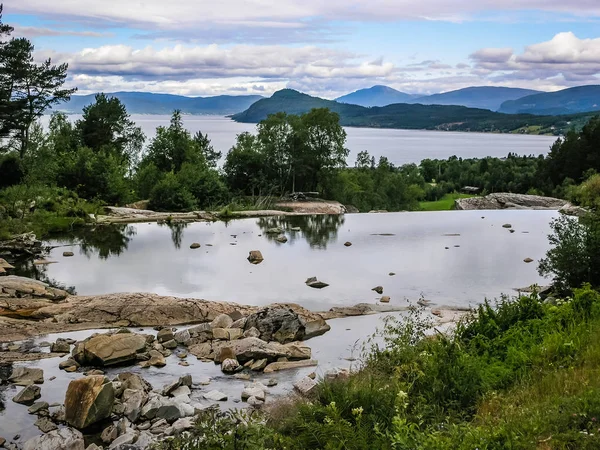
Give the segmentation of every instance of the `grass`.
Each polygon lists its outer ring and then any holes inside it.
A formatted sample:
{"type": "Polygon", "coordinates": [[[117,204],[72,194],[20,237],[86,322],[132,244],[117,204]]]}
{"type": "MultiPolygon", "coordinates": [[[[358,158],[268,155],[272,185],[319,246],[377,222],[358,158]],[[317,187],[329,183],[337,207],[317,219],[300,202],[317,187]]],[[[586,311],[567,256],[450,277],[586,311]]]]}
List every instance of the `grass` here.
{"type": "Polygon", "coordinates": [[[424,211],[445,211],[454,209],[454,204],[455,200],[474,197],[474,195],[457,193],[450,193],[443,196],[440,200],[434,201],[425,201],[419,203],[419,210],[424,211]]]}

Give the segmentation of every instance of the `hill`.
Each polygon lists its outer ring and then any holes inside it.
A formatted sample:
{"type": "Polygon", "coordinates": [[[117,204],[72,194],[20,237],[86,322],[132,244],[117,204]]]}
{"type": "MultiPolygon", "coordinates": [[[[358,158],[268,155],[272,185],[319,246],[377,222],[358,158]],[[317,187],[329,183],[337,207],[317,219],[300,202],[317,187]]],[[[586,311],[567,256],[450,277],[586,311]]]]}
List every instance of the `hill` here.
{"type": "Polygon", "coordinates": [[[377,106],[384,106],[396,103],[411,103],[415,96],[394,89],[386,86],[379,85],[366,89],[362,89],[335,99],[337,102],[342,103],[357,105],[368,107],[377,106]]]}
{"type": "MultiPolygon", "coordinates": [[[[226,95],[210,97],[188,97],[176,95],[135,92],[117,92],[106,95],[118,98],[123,102],[130,114],[171,114],[173,110],[178,109],[187,114],[205,114],[226,115],[236,113],[246,109],[262,97],[257,95],[233,96],[226,95]]],[[[70,113],[81,113],[83,107],[93,103],[95,94],[82,96],[76,95],[72,96],[70,101],[60,105],[57,109],[70,113]]]]}
{"type": "Polygon", "coordinates": [[[589,85],[565,89],[557,92],[542,93],[521,98],[517,100],[507,101],[501,105],[500,112],[509,113],[525,113],[541,115],[554,115],[595,111],[600,110],[600,85],[589,85]]]}
{"type": "Polygon", "coordinates": [[[474,108],[479,108],[497,111],[504,102],[521,98],[530,95],[539,93],[540,91],[526,89],[502,87],[469,87],[463,89],[421,97],[413,99],[410,103],[418,103],[426,105],[459,105],[474,108]]]}
{"type": "Polygon", "coordinates": [[[272,97],[259,100],[244,112],[233,115],[233,119],[239,122],[258,123],[270,114],[285,112],[289,114],[302,114],[314,108],[327,108],[339,114],[341,125],[348,126],[383,128],[418,129],[455,131],[512,132],[542,134],[561,134],[572,127],[581,127],[589,119],[590,114],[569,115],[560,117],[552,116],[537,116],[526,114],[504,114],[483,109],[470,108],[462,106],[410,104],[395,104],[382,107],[374,107],[368,108],[356,105],[345,104],[310,96],[290,89],[285,89],[275,93],[272,97]]]}

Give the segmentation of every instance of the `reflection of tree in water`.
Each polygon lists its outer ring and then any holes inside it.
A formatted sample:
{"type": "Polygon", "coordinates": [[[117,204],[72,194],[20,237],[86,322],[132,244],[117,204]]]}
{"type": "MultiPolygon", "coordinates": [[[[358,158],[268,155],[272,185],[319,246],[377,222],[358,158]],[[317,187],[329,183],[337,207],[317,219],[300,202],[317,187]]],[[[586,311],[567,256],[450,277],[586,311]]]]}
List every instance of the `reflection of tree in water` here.
{"type": "Polygon", "coordinates": [[[265,217],[259,218],[257,223],[266,237],[270,240],[274,240],[278,235],[269,234],[265,234],[266,230],[278,227],[284,229],[288,238],[292,241],[303,238],[307,241],[312,248],[318,248],[325,249],[328,243],[337,239],[338,229],[344,224],[345,220],[344,215],[308,215],[306,216],[295,216],[265,217]],[[300,228],[301,234],[290,230],[293,228],[300,228]]]}
{"type": "Polygon", "coordinates": [[[137,233],[136,228],[130,225],[110,225],[85,229],[75,237],[80,241],[81,252],[89,258],[94,251],[97,251],[100,259],[106,259],[111,256],[119,256],[126,250],[131,239],[137,233]]]}
{"type": "Polygon", "coordinates": [[[64,290],[73,295],[77,294],[74,286],[67,286],[66,284],[62,283],[55,279],[48,277],[47,273],[48,269],[48,265],[35,265],[32,259],[27,259],[23,260],[15,261],[15,275],[21,276],[38,280],[48,284],[49,286],[64,290]]]}
{"type": "Polygon", "coordinates": [[[166,226],[170,228],[172,241],[176,249],[180,249],[183,238],[183,232],[185,228],[190,224],[186,222],[170,222],[172,223],[159,224],[159,226],[166,226]]]}

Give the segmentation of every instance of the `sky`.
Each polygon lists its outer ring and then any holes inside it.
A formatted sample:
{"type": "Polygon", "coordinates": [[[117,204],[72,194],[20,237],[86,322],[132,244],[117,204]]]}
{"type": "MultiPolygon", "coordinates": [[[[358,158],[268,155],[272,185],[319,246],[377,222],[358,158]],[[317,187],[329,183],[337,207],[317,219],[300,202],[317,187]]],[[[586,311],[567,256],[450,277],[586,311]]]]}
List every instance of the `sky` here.
{"type": "Polygon", "coordinates": [[[35,59],[69,64],[68,87],[78,87],[78,95],[99,92],[138,91],[198,96],[257,94],[267,96],[280,89],[290,88],[325,98],[335,98],[355,90],[381,84],[412,94],[428,94],[475,86],[506,86],[552,91],[583,84],[600,84],[600,0],[198,0],[4,0],[3,22],[14,26],[14,37],[26,36],[35,44],[35,59]]]}

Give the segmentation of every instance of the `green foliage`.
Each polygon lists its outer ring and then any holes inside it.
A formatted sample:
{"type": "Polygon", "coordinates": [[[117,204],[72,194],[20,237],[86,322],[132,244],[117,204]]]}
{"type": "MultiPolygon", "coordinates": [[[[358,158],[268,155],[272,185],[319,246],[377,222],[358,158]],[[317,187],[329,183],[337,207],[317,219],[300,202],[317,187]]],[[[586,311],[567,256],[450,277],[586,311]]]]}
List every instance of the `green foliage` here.
{"type": "Polygon", "coordinates": [[[65,189],[43,187],[45,186],[29,186],[21,184],[4,189],[0,191],[0,235],[8,237],[9,235],[32,231],[39,237],[44,237],[52,233],[71,230],[75,227],[83,225],[89,220],[87,215],[97,213],[99,205],[86,202],[79,198],[76,194],[65,189]]]}
{"type": "Polygon", "coordinates": [[[474,196],[469,194],[449,193],[451,194],[446,194],[436,201],[430,201],[420,202],[419,206],[419,210],[424,211],[444,211],[453,210],[457,199],[461,199],[473,197],[474,196]]]}
{"type": "Polygon", "coordinates": [[[287,445],[291,440],[278,435],[265,427],[263,417],[257,413],[249,413],[234,411],[221,412],[217,410],[211,409],[196,417],[195,427],[189,436],[167,439],[153,447],[156,450],[222,450],[281,449],[292,448],[287,445]]]}
{"type": "Polygon", "coordinates": [[[158,211],[188,211],[194,209],[196,205],[194,197],[180,182],[178,178],[174,174],[170,172],[151,190],[149,200],[149,208],[158,211]]]}
{"type": "Polygon", "coordinates": [[[0,189],[18,184],[23,180],[25,174],[21,160],[16,154],[10,153],[0,158],[0,174],[3,174],[0,178],[0,189]]]}
{"type": "Polygon", "coordinates": [[[539,273],[544,276],[550,275],[554,277],[554,285],[556,289],[564,293],[568,292],[570,289],[579,287],[588,282],[595,287],[600,286],[600,217],[597,212],[592,212],[578,219],[573,217],[563,216],[553,220],[551,224],[552,233],[549,237],[551,248],[540,262],[539,273]]]}
{"type": "Polygon", "coordinates": [[[300,116],[279,113],[271,115],[257,125],[257,135],[253,136],[247,133],[240,134],[235,145],[227,155],[224,171],[232,186],[242,193],[252,195],[267,188],[280,195],[286,192],[303,191],[313,191],[318,187],[319,182],[346,165],[345,160],[348,154],[345,144],[346,134],[339,122],[339,116],[327,109],[315,109],[300,116]]]}

